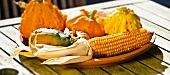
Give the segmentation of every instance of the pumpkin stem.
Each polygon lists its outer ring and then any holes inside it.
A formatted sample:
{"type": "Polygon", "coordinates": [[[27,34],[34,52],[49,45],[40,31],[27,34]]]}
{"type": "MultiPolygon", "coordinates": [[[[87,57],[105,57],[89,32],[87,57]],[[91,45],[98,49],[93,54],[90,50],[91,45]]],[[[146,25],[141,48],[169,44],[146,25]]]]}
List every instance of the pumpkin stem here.
{"type": "Polygon", "coordinates": [[[77,37],[75,36],[77,36],[76,31],[76,29],[74,28],[72,29],[73,33],[73,36],[77,37]]]}
{"type": "Polygon", "coordinates": [[[89,18],[93,19],[94,21],[95,17],[94,17],[97,11],[98,10],[93,10],[92,14],[88,16],[90,17],[89,18]]]}
{"type": "Polygon", "coordinates": [[[34,2],[44,2],[46,0],[34,0],[34,2]]]}

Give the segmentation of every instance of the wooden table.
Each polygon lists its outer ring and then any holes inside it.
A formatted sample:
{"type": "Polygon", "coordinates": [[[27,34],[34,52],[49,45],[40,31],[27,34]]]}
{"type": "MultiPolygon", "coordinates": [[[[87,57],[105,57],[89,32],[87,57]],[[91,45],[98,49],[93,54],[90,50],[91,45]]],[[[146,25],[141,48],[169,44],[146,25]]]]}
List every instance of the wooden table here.
{"type": "Polygon", "coordinates": [[[84,75],[82,74],[91,75],[107,75],[111,74],[116,75],[132,75],[136,74],[143,75],[150,75],[163,74],[167,75],[170,74],[170,9],[165,7],[150,0],[119,0],[117,1],[113,1],[97,4],[90,5],[79,7],[62,10],[63,13],[67,13],[71,11],[77,10],[81,8],[94,9],[98,9],[100,8],[108,10],[112,10],[120,6],[125,6],[130,8],[134,10],[140,17],[143,27],[151,31],[155,31],[156,39],[153,46],[146,52],[143,54],[133,59],[128,61],[121,64],[111,66],[107,66],[96,68],[71,68],[60,66],[53,65],[53,66],[46,65],[42,65],[40,61],[36,59],[20,58],[17,57],[13,60],[9,60],[9,56],[17,46],[15,39],[16,33],[18,33],[18,26],[20,25],[21,17],[3,20],[0,21],[0,69],[7,68],[13,68],[19,71],[20,75],[26,74],[24,75],[32,75],[36,74],[43,75],[84,75]]]}

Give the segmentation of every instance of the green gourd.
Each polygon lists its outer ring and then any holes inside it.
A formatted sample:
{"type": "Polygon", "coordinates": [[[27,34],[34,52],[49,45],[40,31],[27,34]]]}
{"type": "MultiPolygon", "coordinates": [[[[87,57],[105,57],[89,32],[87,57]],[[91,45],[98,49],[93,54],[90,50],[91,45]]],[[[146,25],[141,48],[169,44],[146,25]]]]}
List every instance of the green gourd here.
{"type": "Polygon", "coordinates": [[[41,28],[39,29],[38,29],[31,33],[31,35],[29,39],[30,43],[36,42],[34,43],[39,44],[45,44],[57,46],[68,46],[72,44],[79,39],[77,38],[79,37],[72,37],[71,35],[67,35],[60,31],[55,29],[41,28]]]}

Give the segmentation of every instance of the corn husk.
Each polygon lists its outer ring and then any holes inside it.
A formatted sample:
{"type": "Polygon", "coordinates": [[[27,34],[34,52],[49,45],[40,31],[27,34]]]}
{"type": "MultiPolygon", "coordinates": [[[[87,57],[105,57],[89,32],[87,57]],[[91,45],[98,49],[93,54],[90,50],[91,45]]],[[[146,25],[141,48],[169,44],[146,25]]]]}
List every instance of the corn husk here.
{"type": "Polygon", "coordinates": [[[67,47],[57,46],[48,45],[44,44],[36,44],[36,40],[34,43],[29,44],[29,48],[28,46],[19,47],[15,49],[13,53],[12,53],[10,57],[11,59],[15,57],[15,56],[19,54],[27,57],[37,57],[43,59],[48,59],[45,61],[41,63],[43,64],[47,64],[51,65],[58,64],[66,64],[82,62],[86,61],[90,59],[92,59],[92,50],[87,40],[83,38],[81,38],[76,41],[76,42],[71,45],[67,47]],[[27,50],[29,52],[20,52],[23,50],[27,50]]]}

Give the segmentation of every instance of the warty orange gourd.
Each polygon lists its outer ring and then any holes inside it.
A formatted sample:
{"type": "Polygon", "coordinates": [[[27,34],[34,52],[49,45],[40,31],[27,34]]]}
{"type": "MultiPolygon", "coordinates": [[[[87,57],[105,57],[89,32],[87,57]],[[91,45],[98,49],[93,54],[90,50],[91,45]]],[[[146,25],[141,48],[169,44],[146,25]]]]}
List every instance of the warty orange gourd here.
{"type": "Polygon", "coordinates": [[[55,5],[54,6],[51,2],[51,0],[32,0],[27,4],[25,4],[25,8],[24,12],[21,16],[22,20],[21,21],[21,27],[20,25],[19,29],[21,33],[25,38],[29,38],[30,34],[35,30],[39,28],[52,28],[62,31],[64,31],[65,27],[65,25],[66,15],[62,14],[62,13],[59,8],[55,5]]]}

